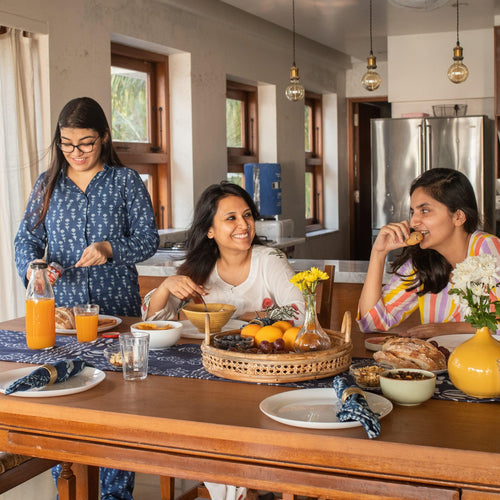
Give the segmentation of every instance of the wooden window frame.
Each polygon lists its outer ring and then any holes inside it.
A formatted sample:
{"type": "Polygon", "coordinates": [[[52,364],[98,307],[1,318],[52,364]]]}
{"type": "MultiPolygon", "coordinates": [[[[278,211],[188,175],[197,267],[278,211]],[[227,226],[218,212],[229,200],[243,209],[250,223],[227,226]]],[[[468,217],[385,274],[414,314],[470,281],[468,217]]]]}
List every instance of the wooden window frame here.
{"type": "Polygon", "coordinates": [[[243,102],[242,110],[243,110],[242,136],[244,145],[239,148],[231,147],[227,147],[228,172],[235,173],[244,173],[244,163],[254,163],[258,162],[258,140],[257,87],[228,80],[226,90],[226,98],[239,100],[243,102]]]}
{"type": "Polygon", "coordinates": [[[305,172],[309,172],[313,174],[313,191],[314,195],[313,214],[313,218],[306,218],[306,232],[314,231],[324,227],[324,195],[323,160],[323,143],[322,139],[323,135],[322,124],[322,99],[321,95],[306,91],[305,100],[304,105],[312,107],[311,120],[311,151],[305,153],[305,172]]]}
{"type": "Polygon", "coordinates": [[[150,111],[150,118],[148,122],[150,142],[146,143],[137,143],[113,141],[121,161],[141,174],[149,175],[152,180],[152,186],[149,190],[159,230],[171,227],[172,222],[171,205],[171,179],[169,146],[170,138],[168,97],[169,93],[168,82],[168,56],[130,47],[115,43],[111,43],[111,65],[146,72],[148,76],[149,91],[147,104],[150,111]]]}

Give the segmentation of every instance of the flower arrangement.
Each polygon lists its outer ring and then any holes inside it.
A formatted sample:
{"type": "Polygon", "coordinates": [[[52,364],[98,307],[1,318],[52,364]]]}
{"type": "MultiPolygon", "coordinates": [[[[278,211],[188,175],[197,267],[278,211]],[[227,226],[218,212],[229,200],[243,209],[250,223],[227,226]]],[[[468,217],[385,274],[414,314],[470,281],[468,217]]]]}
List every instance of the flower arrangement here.
{"type": "Polygon", "coordinates": [[[297,273],[289,281],[296,286],[301,290],[303,294],[314,294],[319,281],[326,280],[329,278],[327,273],[318,269],[319,268],[312,267],[310,270],[297,273]]]}
{"type": "Polygon", "coordinates": [[[305,304],[305,314],[304,323],[296,338],[294,346],[296,352],[306,352],[314,350],[322,350],[330,348],[331,344],[329,337],[323,330],[317,319],[315,303],[315,294],[318,283],[329,278],[327,273],[312,266],[310,270],[297,273],[289,281],[300,289],[303,295],[305,304]]]}
{"type": "Polygon", "coordinates": [[[487,327],[495,333],[500,319],[500,302],[497,298],[495,291],[499,281],[495,256],[487,254],[480,255],[467,257],[463,262],[458,264],[452,274],[452,288],[449,293],[458,297],[458,302],[464,313],[465,321],[469,323],[476,329],[487,327]]]}

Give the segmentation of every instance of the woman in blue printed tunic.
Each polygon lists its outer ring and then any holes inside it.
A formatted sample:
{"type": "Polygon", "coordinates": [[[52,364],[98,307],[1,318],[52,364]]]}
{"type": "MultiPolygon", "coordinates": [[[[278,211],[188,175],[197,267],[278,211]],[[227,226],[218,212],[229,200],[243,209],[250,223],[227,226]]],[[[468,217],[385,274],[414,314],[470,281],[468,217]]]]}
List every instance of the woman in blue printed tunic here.
{"type": "MultiPolygon", "coordinates": [[[[35,184],[15,240],[15,258],[18,272],[26,285],[30,276],[29,264],[35,260],[44,259],[48,262],[57,262],[64,268],[75,266],[64,273],[54,287],[55,306],[72,306],[78,303],[97,303],[103,314],[133,316],[140,316],[140,300],[138,278],[135,264],[148,258],[156,252],[159,242],[159,237],[149,194],[137,172],[123,166],[113,147],[110,130],[103,110],[94,99],[84,97],[74,99],[67,103],[60,114],[51,147],[51,164],[47,172],[41,174],[35,184]]],[[[101,468],[101,500],[132,500],[134,477],[132,472],[101,468]]],[[[55,478],[59,475],[60,466],[52,471],[55,478]]]]}
{"type": "Polygon", "coordinates": [[[63,273],[54,288],[56,306],[72,306],[79,303],[97,303],[103,314],[140,316],[140,300],[138,280],[135,264],[152,256],[157,250],[159,239],[149,194],[137,172],[122,165],[114,149],[105,115],[98,103],[89,98],[78,98],[69,102],[62,110],[52,144],[52,161],[49,170],[41,174],[35,184],[15,240],[15,256],[18,273],[27,285],[30,262],[43,258],[49,262],[57,262],[64,268],[76,266],[63,273]]]}

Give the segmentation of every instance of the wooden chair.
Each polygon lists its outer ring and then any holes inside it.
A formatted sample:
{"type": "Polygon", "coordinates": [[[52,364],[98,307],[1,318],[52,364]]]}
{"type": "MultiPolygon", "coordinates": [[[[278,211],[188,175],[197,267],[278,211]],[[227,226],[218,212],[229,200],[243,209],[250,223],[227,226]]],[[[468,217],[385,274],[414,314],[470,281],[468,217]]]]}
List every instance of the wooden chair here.
{"type": "Polygon", "coordinates": [[[333,298],[333,289],[335,269],[335,265],[325,265],[324,272],[326,272],[329,276],[328,280],[322,281],[318,284],[316,295],[317,316],[320,324],[323,328],[332,329],[332,317],[334,309],[333,298]]]}
{"type": "Polygon", "coordinates": [[[39,458],[30,457],[13,453],[4,452],[0,452],[0,494],[4,493],[9,490],[27,481],[58,464],[57,461],[39,458]]]}

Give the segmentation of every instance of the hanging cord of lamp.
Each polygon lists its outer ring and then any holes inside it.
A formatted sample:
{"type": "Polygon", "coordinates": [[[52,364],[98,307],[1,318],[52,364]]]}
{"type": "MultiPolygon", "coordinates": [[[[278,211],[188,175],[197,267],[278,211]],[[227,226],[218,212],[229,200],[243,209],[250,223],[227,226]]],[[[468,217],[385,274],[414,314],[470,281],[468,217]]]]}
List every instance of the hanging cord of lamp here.
{"type": "Polygon", "coordinates": [[[290,81],[285,90],[285,94],[287,98],[291,101],[298,101],[303,99],[305,94],[305,90],[303,86],[300,82],[299,71],[296,65],[295,58],[295,0],[292,0],[292,50],[293,60],[290,72],[290,81]]]}

